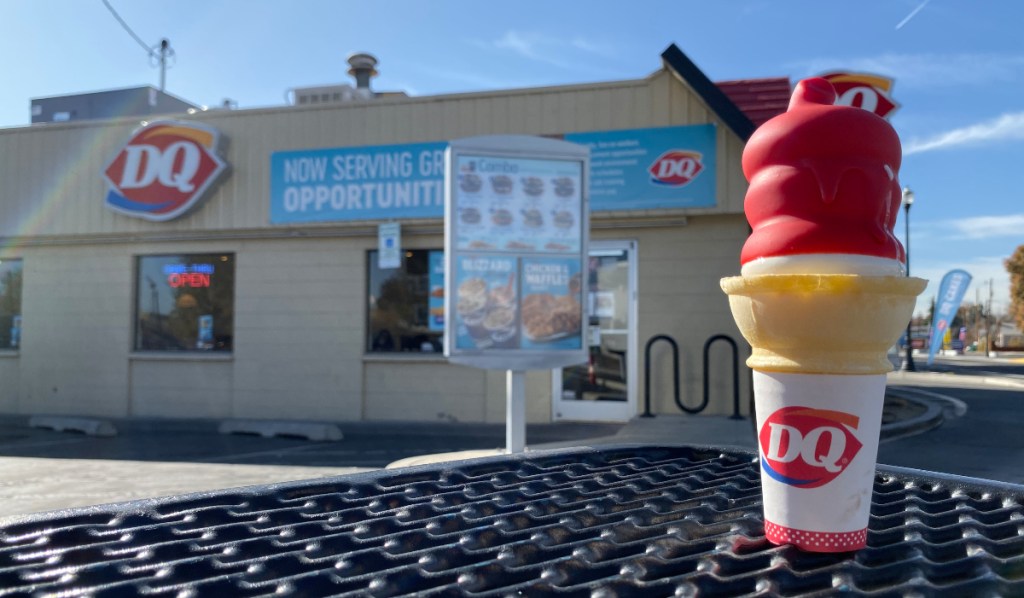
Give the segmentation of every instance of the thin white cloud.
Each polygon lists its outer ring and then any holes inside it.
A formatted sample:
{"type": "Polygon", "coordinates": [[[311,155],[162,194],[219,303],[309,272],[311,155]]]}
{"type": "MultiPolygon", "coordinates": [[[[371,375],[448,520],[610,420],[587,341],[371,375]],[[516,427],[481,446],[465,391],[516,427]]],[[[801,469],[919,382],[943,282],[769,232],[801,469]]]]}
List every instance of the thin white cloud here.
{"type": "Polygon", "coordinates": [[[562,37],[552,36],[536,32],[528,32],[508,30],[501,37],[489,43],[485,42],[472,42],[477,46],[509,51],[527,59],[548,64],[562,68],[577,68],[562,58],[570,53],[576,54],[581,53],[605,57],[614,56],[614,48],[600,44],[579,36],[568,39],[562,37]]]}
{"type": "Polygon", "coordinates": [[[509,30],[502,37],[494,41],[493,45],[498,48],[511,50],[527,58],[534,59],[542,58],[537,48],[539,41],[537,34],[523,34],[513,30],[509,30]]]}
{"type": "Polygon", "coordinates": [[[541,62],[562,68],[569,68],[568,64],[556,57],[557,53],[553,51],[554,40],[535,33],[523,33],[510,30],[501,37],[493,42],[493,47],[502,50],[508,50],[523,57],[534,61],[541,62]]]}
{"type": "Polygon", "coordinates": [[[903,150],[904,154],[908,155],[930,151],[946,149],[969,144],[974,145],[997,141],[1024,139],[1024,112],[1005,114],[988,121],[952,130],[922,139],[913,139],[904,144],[903,150]]]}
{"type": "Polygon", "coordinates": [[[465,89],[499,89],[526,85],[526,81],[517,83],[507,78],[494,77],[457,69],[448,69],[440,68],[430,65],[421,65],[416,67],[417,72],[428,75],[433,80],[430,88],[425,91],[429,93],[437,93],[441,90],[451,91],[451,83],[465,89]],[[448,85],[436,83],[436,81],[448,82],[448,85]]]}
{"type": "MultiPolygon", "coordinates": [[[[509,30],[496,39],[488,40],[477,38],[465,39],[466,43],[483,52],[513,54],[528,60],[576,72],[584,71],[605,73],[607,69],[607,59],[616,56],[613,46],[600,44],[579,36],[572,38],[557,37],[535,32],[509,30]],[[595,60],[594,57],[604,57],[604,60],[595,60]]],[[[430,65],[422,65],[417,69],[434,77],[479,89],[490,89],[524,87],[538,84],[537,72],[525,73],[521,70],[504,71],[497,76],[490,70],[487,75],[465,70],[445,69],[430,65]],[[519,76],[518,82],[509,78],[519,76]]]]}
{"type": "Polygon", "coordinates": [[[886,53],[876,56],[853,58],[825,57],[792,64],[793,69],[804,71],[805,77],[839,69],[851,71],[872,73],[892,77],[898,86],[921,88],[975,86],[1024,80],[1024,54],[970,53],[956,53],[944,54],[932,53],[910,54],[886,53]]]}
{"type": "Polygon", "coordinates": [[[601,56],[609,57],[615,55],[616,50],[610,46],[598,44],[577,36],[570,41],[570,45],[575,48],[582,51],[601,56]]]}
{"type": "Polygon", "coordinates": [[[1020,239],[1024,230],[1024,212],[1015,214],[991,215],[929,221],[912,224],[912,240],[917,241],[929,241],[936,240],[941,243],[1007,238],[1020,239]]]}
{"type": "Polygon", "coordinates": [[[1024,213],[996,216],[978,216],[946,221],[945,224],[953,229],[966,239],[984,239],[1007,236],[1014,237],[1021,237],[1024,230],[1024,213]]]}

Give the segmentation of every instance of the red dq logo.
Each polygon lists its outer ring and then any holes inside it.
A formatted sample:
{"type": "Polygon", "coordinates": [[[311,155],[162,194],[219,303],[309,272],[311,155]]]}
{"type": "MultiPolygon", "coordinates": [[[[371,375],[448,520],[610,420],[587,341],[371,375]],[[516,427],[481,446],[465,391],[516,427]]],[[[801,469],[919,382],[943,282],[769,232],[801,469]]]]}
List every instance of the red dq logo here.
{"type": "Polygon", "coordinates": [[[649,166],[648,170],[651,175],[653,183],[672,186],[683,186],[695,178],[703,169],[702,154],[698,152],[679,150],[669,150],[663,154],[649,166]]]}
{"type": "Polygon", "coordinates": [[[106,200],[108,207],[127,215],[157,221],[166,221],[182,215],[194,207],[226,168],[226,164],[217,152],[221,135],[214,129],[194,123],[164,121],[152,123],[136,131],[128,142],[117,154],[103,172],[110,188],[106,200]]]}
{"type": "Polygon", "coordinates": [[[800,488],[816,488],[829,483],[843,472],[863,446],[852,432],[858,429],[859,418],[844,412],[798,407],[787,407],[776,411],[767,418],[759,432],[762,470],[779,482],[800,488]]]}

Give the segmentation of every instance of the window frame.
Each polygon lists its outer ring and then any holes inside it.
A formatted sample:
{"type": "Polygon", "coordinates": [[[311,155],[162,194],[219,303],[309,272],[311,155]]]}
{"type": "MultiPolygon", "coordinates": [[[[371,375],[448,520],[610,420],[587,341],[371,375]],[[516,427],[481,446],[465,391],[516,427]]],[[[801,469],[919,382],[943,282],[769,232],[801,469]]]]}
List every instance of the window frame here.
{"type": "Polygon", "coordinates": [[[7,343],[0,343],[0,351],[10,354],[15,354],[20,352],[21,347],[24,336],[24,319],[23,315],[24,301],[23,293],[24,291],[24,271],[25,273],[24,260],[22,257],[5,257],[0,259],[0,270],[3,270],[3,265],[11,262],[18,262],[18,271],[21,277],[19,283],[17,313],[11,314],[11,324],[8,328],[8,334],[12,328],[13,330],[14,318],[19,318],[18,335],[17,344],[13,346],[10,345],[10,337],[7,337],[7,343]]]}
{"type": "Polygon", "coordinates": [[[133,255],[133,297],[131,345],[130,352],[134,357],[157,356],[180,356],[184,358],[209,357],[226,358],[234,355],[235,341],[235,325],[237,298],[237,253],[233,251],[182,251],[139,254],[133,255]],[[142,315],[144,311],[141,306],[144,280],[143,263],[145,259],[174,258],[181,261],[188,260],[189,265],[201,264],[204,257],[212,264],[227,260],[231,267],[230,309],[231,317],[231,325],[227,333],[230,343],[224,347],[218,347],[216,339],[217,325],[213,327],[214,341],[213,346],[209,348],[190,347],[176,348],[147,348],[143,346],[142,315]]]}
{"type": "MultiPolygon", "coordinates": [[[[370,302],[375,289],[373,285],[374,271],[381,271],[376,265],[379,253],[377,248],[366,249],[364,277],[365,283],[363,353],[364,357],[372,359],[383,359],[416,356],[420,358],[436,358],[443,355],[443,329],[430,330],[406,337],[400,335],[391,339],[393,350],[375,350],[373,337],[376,333],[373,323],[374,307],[370,302]],[[430,342],[432,351],[423,351],[424,342],[430,342]]],[[[416,309],[422,307],[426,315],[426,327],[430,327],[430,294],[431,290],[430,275],[431,264],[430,257],[434,252],[443,256],[444,250],[438,246],[429,248],[408,248],[401,250],[402,262],[400,267],[390,270],[400,270],[408,274],[408,261],[413,253],[421,254],[425,260],[424,273],[424,293],[422,306],[417,305],[416,309]]]]}

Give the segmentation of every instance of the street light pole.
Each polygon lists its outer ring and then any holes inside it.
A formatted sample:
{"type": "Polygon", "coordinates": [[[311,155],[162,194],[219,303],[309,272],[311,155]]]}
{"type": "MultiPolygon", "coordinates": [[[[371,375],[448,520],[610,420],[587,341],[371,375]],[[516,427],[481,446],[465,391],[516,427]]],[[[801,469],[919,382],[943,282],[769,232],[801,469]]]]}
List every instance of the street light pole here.
{"type": "MultiPolygon", "coordinates": [[[[905,241],[906,263],[906,276],[910,277],[910,248],[909,225],[909,214],[911,206],[914,201],[914,193],[908,187],[904,187],[902,191],[902,202],[905,212],[905,241]]],[[[908,322],[906,332],[906,350],[905,359],[903,363],[902,370],[907,371],[916,371],[912,353],[912,326],[913,314],[911,314],[911,318],[908,322]]]]}

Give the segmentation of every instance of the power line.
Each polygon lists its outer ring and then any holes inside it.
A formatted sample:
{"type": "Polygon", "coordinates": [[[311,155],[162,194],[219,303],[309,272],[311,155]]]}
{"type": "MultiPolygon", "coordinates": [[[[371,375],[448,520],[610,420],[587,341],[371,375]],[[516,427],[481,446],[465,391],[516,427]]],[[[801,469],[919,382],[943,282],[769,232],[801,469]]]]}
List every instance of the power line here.
{"type": "Polygon", "coordinates": [[[168,65],[168,59],[174,59],[176,55],[174,51],[170,46],[168,40],[164,39],[157,45],[152,47],[146,44],[130,27],[111,5],[108,0],[101,0],[105,6],[126,31],[146,52],[154,66],[160,65],[160,91],[165,90],[166,72],[168,65]],[[159,47],[159,53],[155,48],[159,47]]]}
{"type": "Polygon", "coordinates": [[[137,35],[117,12],[107,0],[101,0],[103,3],[113,16],[125,30],[147,53],[151,57],[155,57],[156,54],[152,48],[148,45],[137,35]]]}

